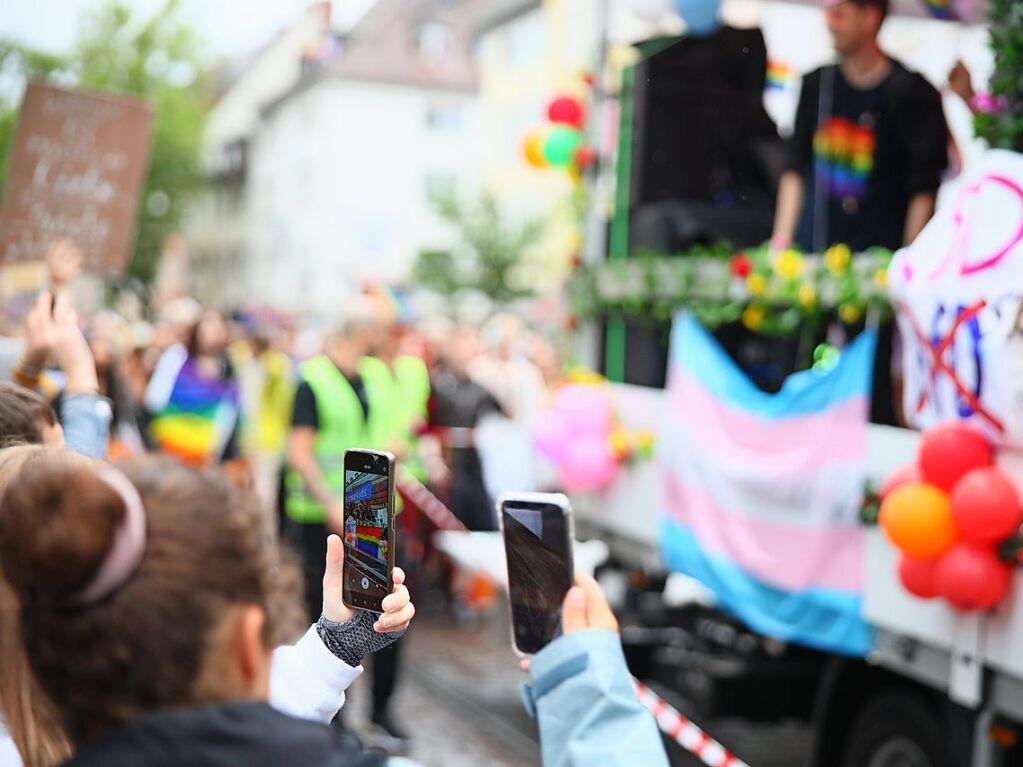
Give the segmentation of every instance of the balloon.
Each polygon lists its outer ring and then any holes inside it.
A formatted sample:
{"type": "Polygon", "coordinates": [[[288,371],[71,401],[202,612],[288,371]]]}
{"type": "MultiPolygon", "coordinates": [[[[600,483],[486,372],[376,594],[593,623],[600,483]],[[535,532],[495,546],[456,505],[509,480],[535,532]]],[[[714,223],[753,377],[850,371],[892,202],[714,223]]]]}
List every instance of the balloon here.
{"type": "Polygon", "coordinates": [[[605,439],[612,429],[614,404],[604,385],[568,384],[558,389],[554,396],[553,412],[565,426],[568,433],[573,436],[586,435],[595,435],[605,439]]]}
{"type": "Polygon", "coordinates": [[[597,152],[591,147],[583,145],[576,150],[574,158],[574,163],[577,168],[584,170],[588,168],[596,162],[597,158],[597,152]]]}
{"type": "Polygon", "coordinates": [[[646,21],[655,22],[664,16],[671,8],[671,0],[632,0],[631,7],[634,14],[646,21]]]}
{"type": "Polygon", "coordinates": [[[548,107],[548,118],[553,123],[566,125],[577,128],[581,128],[585,120],[585,108],[579,100],[570,96],[562,96],[553,100],[548,107]]]}
{"type": "Polygon", "coordinates": [[[1019,497],[1015,487],[1000,469],[992,467],[973,470],[957,483],[951,494],[952,514],[964,540],[980,544],[990,544],[998,542],[1017,532],[1023,520],[1019,497]]]}
{"type": "Polygon", "coordinates": [[[951,503],[946,493],[931,485],[921,483],[905,484],[896,489],[881,503],[879,523],[891,542],[905,554],[922,559],[933,558],[943,553],[956,541],[957,533],[951,512],[951,503]]]}
{"type": "Polygon", "coordinates": [[[543,132],[539,131],[533,131],[527,138],[524,144],[524,154],[527,161],[531,166],[539,168],[547,167],[548,163],[544,155],[544,148],[545,136],[543,132]]]}
{"type": "Polygon", "coordinates": [[[549,412],[545,417],[539,420],[533,430],[533,444],[539,452],[555,462],[560,462],[571,440],[571,432],[562,419],[549,412]]]}
{"type": "Polygon", "coordinates": [[[992,465],[992,450],[986,439],[978,432],[962,423],[949,423],[926,431],[922,436],[919,454],[919,465],[925,481],[950,492],[958,481],[971,470],[992,465]]]}
{"type": "Polygon", "coordinates": [[[720,0],[676,0],[676,9],[685,22],[688,34],[694,36],[702,36],[710,34],[716,31],[720,28],[719,16],[720,0]]]}
{"type": "Polygon", "coordinates": [[[922,477],[919,467],[916,463],[910,463],[903,466],[895,470],[885,481],[880,488],[879,495],[882,499],[886,498],[892,491],[903,485],[911,483],[918,483],[922,481],[922,477]]]}
{"type": "Polygon", "coordinates": [[[616,476],[618,465],[606,440],[594,436],[574,440],[565,452],[564,459],[558,466],[558,475],[564,489],[570,492],[582,492],[600,489],[608,486],[616,476]]]}
{"type": "Polygon", "coordinates": [[[961,542],[948,551],[938,562],[936,570],[936,585],[942,595],[954,606],[962,610],[986,610],[996,605],[1007,593],[1011,580],[1011,568],[1000,560],[994,547],[961,542]]]}
{"type": "Polygon", "coordinates": [[[917,559],[903,554],[900,558],[898,571],[901,582],[908,592],[922,599],[930,599],[940,596],[941,592],[937,585],[937,567],[939,560],[935,559],[917,559]]]}
{"type": "Polygon", "coordinates": [[[549,165],[557,167],[565,167],[571,163],[575,153],[582,140],[582,135],[577,129],[563,125],[554,125],[548,132],[543,144],[543,156],[549,165]]]}

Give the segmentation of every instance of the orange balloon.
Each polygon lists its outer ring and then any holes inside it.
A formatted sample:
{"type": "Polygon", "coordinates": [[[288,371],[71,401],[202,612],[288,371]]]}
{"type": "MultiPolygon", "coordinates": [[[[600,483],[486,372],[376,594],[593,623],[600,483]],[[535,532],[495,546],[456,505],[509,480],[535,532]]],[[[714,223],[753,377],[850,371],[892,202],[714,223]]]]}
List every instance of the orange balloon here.
{"type": "Polygon", "coordinates": [[[950,498],[942,489],[929,484],[916,482],[903,485],[893,490],[884,500],[880,510],[879,523],[890,541],[908,556],[920,559],[928,559],[939,556],[951,547],[957,540],[958,532],[952,515],[950,498]]]}
{"type": "Polygon", "coordinates": [[[524,146],[524,152],[527,162],[534,167],[541,168],[548,167],[548,163],[544,155],[543,148],[545,137],[543,131],[535,131],[527,137],[524,146]]]}

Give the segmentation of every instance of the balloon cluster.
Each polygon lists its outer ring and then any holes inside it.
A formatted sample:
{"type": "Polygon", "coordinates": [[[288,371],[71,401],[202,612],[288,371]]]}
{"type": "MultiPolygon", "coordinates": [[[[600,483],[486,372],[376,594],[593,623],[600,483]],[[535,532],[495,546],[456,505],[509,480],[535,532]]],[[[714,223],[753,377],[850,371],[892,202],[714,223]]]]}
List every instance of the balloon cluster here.
{"type": "Polygon", "coordinates": [[[586,119],[586,108],[580,99],[569,95],[561,95],[549,103],[547,110],[548,124],[533,131],[527,136],[524,146],[525,158],[530,165],[537,168],[558,168],[577,175],[594,163],[596,156],[595,151],[584,143],[583,127],[586,119]]]}
{"type": "Polygon", "coordinates": [[[992,448],[981,434],[958,422],[934,428],[923,435],[917,462],[896,470],[882,486],[879,523],[890,541],[901,551],[899,578],[909,592],[925,600],[942,597],[959,610],[978,611],[990,609],[1002,600],[1010,587],[1012,568],[999,558],[998,544],[1016,534],[1023,523],[1023,510],[1017,490],[1011,479],[995,465],[992,448]]]}
{"type": "Polygon", "coordinates": [[[566,383],[555,392],[551,406],[534,429],[533,444],[538,451],[554,463],[561,484],[568,492],[583,492],[604,489],[613,482],[621,466],[637,457],[650,456],[653,450],[653,435],[648,431],[632,431],[619,427],[616,423],[614,402],[608,385],[603,381],[590,380],[566,383]]]}

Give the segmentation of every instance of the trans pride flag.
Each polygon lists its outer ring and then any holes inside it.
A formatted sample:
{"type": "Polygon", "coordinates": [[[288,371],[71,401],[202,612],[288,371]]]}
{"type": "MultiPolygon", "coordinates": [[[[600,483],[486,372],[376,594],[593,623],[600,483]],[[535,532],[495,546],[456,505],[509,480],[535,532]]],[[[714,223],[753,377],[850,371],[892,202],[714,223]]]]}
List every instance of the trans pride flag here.
{"type": "Polygon", "coordinates": [[[662,489],[661,549],[666,564],[703,582],[715,592],[720,605],[760,633],[834,652],[862,657],[872,645],[872,634],[861,618],[863,535],[858,520],[865,474],[866,428],[876,335],[867,331],[849,345],[833,368],[824,372],[811,370],[792,375],[776,395],[758,389],[703,327],[685,313],[676,319],[672,340],[667,410],[658,439],[658,458],[662,489]]]}

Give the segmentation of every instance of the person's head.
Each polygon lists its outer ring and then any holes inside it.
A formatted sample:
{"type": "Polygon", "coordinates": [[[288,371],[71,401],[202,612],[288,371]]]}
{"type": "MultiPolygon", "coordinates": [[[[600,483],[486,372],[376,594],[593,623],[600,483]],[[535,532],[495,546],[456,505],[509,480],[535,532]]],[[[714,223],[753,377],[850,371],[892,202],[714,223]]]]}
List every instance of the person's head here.
{"type": "Polygon", "coordinates": [[[479,333],[474,327],[464,324],[457,327],[452,334],[444,351],[444,359],[451,372],[458,376],[463,377],[467,376],[470,365],[480,354],[482,350],[482,346],[479,333]]]}
{"type": "Polygon", "coordinates": [[[205,309],[190,331],[187,347],[190,356],[221,356],[226,350],[230,341],[228,325],[222,314],[218,311],[213,309],[205,309]]]}
{"type": "Polygon", "coordinates": [[[854,55],[868,46],[875,45],[881,27],[887,15],[889,4],[888,0],[825,0],[824,5],[826,22],[832,37],[835,50],[842,56],[854,55]]]}
{"type": "Polygon", "coordinates": [[[64,433],[49,402],[40,393],[9,382],[0,382],[0,449],[14,445],[27,444],[42,444],[59,448],[64,447],[64,433]]]}
{"type": "Polygon", "coordinates": [[[338,327],[327,335],[325,342],[325,353],[341,367],[354,367],[362,357],[376,353],[380,345],[380,339],[383,327],[376,313],[361,303],[351,307],[338,327]]]}
{"type": "Polygon", "coordinates": [[[105,465],[84,465],[65,451],[41,449],[26,457],[0,497],[0,564],[18,602],[24,648],[35,680],[53,703],[66,733],[76,746],[148,712],[234,700],[267,699],[271,629],[267,617],[273,559],[255,508],[235,494],[225,481],[164,458],[144,457],[120,465],[120,473],[105,465]]]}

